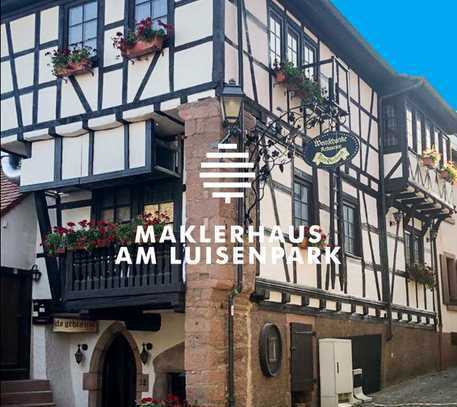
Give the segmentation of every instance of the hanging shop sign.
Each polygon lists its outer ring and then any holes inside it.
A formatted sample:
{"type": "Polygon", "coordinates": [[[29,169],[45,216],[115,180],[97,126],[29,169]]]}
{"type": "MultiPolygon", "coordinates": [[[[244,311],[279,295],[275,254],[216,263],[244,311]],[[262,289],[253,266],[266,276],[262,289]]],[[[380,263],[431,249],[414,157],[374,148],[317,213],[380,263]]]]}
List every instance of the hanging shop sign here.
{"type": "Polygon", "coordinates": [[[357,137],[347,132],[337,131],[330,131],[321,134],[306,143],[304,147],[304,160],[310,165],[318,168],[327,169],[334,169],[352,160],[357,154],[359,150],[359,142],[357,137]]]}
{"type": "Polygon", "coordinates": [[[54,318],[53,328],[53,332],[78,333],[96,333],[98,329],[97,321],[85,320],[65,318],[54,318]]]}

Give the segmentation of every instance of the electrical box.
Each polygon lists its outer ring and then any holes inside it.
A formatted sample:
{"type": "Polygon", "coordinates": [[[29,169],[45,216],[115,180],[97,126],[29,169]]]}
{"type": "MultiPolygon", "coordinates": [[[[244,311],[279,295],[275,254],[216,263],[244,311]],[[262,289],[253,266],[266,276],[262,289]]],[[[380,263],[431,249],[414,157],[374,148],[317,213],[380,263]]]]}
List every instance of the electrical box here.
{"type": "Polygon", "coordinates": [[[343,407],[350,406],[354,403],[353,396],[353,379],[352,356],[352,345],[350,339],[325,338],[319,340],[320,382],[320,391],[321,407],[343,407]]]}

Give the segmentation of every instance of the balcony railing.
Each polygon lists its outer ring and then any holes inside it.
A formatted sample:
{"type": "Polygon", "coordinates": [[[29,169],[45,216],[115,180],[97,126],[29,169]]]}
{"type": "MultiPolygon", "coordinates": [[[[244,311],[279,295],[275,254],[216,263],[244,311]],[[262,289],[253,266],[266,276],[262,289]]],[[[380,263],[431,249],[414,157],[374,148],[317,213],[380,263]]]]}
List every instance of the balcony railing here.
{"type": "MultiPolygon", "coordinates": [[[[135,264],[138,246],[130,247],[129,251],[133,264],[129,265],[125,262],[118,265],[114,264],[119,249],[113,247],[99,248],[92,251],[68,251],[60,261],[63,280],[63,302],[84,302],[84,306],[90,308],[100,306],[107,303],[103,299],[112,301],[113,297],[122,298],[122,305],[128,305],[128,298],[141,297],[147,299],[147,303],[173,303],[177,299],[172,294],[181,294],[185,291],[182,273],[182,266],[178,264],[171,264],[170,256],[171,246],[166,244],[158,244],[154,246],[156,258],[156,263],[135,264]],[[159,300],[154,302],[154,297],[159,300]]],[[[137,304],[139,300],[130,302],[137,304]]]]}
{"type": "Polygon", "coordinates": [[[434,169],[430,169],[421,164],[420,156],[410,150],[408,154],[409,182],[415,186],[423,190],[426,194],[430,195],[430,199],[434,199],[442,203],[453,210],[457,202],[456,201],[456,196],[455,186],[451,183],[440,177],[440,175],[438,171],[434,169]]]}

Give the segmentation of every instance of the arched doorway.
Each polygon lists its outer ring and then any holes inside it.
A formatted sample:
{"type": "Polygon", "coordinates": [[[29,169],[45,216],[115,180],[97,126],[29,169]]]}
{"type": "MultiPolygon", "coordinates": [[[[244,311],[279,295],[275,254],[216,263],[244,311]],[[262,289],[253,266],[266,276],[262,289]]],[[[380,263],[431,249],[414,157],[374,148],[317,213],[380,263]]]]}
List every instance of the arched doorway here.
{"type": "Polygon", "coordinates": [[[102,407],[134,407],[136,395],[136,367],[133,353],[129,344],[122,334],[118,334],[114,339],[107,350],[103,368],[102,385],[102,407]]]}
{"type": "MultiPolygon", "coordinates": [[[[140,400],[143,392],[149,392],[149,375],[143,373],[143,368],[138,347],[133,337],[122,322],[113,322],[103,333],[98,340],[96,345],[93,351],[88,372],[83,374],[83,390],[88,390],[88,407],[103,407],[103,396],[105,391],[110,391],[109,386],[104,386],[104,381],[105,361],[113,358],[120,357],[120,355],[128,354],[133,360],[135,380],[134,393],[134,400],[140,400]],[[117,353],[115,349],[123,348],[124,350],[126,341],[129,350],[117,353]],[[118,336],[122,337],[125,342],[121,344],[114,344],[114,340],[121,341],[118,336]],[[107,355],[112,349],[112,356],[107,355]]],[[[133,404],[126,405],[120,404],[114,404],[109,407],[121,405],[124,407],[129,407],[133,404]]]]}

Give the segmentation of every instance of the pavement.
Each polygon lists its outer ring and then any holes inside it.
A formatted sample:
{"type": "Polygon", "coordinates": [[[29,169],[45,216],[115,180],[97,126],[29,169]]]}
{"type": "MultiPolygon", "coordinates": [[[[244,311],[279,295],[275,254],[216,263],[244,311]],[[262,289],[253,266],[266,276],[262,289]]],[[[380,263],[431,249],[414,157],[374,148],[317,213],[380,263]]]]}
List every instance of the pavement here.
{"type": "Polygon", "coordinates": [[[457,406],[457,368],[452,368],[447,370],[418,377],[393,386],[387,387],[379,392],[369,396],[374,398],[371,402],[363,404],[363,407],[426,407],[451,407],[457,406]]]}

